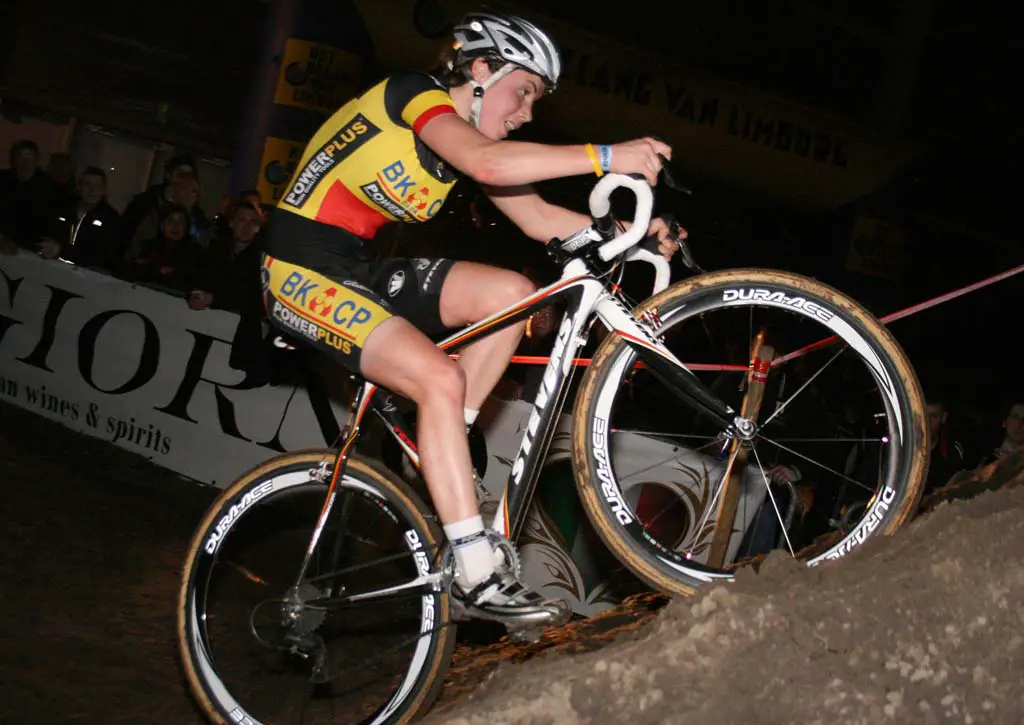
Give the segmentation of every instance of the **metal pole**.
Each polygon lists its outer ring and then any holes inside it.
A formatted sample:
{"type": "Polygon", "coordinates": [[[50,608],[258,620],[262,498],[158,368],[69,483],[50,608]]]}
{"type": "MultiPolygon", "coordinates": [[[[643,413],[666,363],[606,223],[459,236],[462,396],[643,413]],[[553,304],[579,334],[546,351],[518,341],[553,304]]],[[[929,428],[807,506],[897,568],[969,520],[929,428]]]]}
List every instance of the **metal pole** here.
{"type": "Polygon", "coordinates": [[[302,0],[267,0],[267,14],[259,60],[253,72],[251,88],[239,126],[240,132],[233,162],[229,188],[232,197],[245,189],[254,188],[260,171],[260,163],[266,138],[269,134],[272,111],[281,58],[287,38],[292,34],[302,0]]]}

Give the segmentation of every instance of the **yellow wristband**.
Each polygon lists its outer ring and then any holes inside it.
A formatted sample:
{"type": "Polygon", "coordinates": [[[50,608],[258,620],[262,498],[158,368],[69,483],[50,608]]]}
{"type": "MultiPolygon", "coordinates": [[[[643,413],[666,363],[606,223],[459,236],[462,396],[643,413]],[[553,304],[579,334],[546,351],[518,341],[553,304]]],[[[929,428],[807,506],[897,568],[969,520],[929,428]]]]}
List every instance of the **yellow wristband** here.
{"type": "Polygon", "coordinates": [[[585,146],[586,151],[592,163],[596,175],[600,178],[604,174],[596,151],[591,143],[587,143],[585,146]]]}

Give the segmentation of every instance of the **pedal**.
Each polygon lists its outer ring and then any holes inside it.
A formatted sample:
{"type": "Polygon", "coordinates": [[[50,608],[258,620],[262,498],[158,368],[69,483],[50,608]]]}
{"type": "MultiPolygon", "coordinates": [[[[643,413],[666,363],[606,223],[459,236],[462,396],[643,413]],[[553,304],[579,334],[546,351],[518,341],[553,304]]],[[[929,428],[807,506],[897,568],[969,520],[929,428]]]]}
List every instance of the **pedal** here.
{"type": "Polygon", "coordinates": [[[538,644],[542,638],[543,633],[543,629],[524,629],[509,632],[509,637],[511,641],[523,644],[538,644]]]}
{"type": "Polygon", "coordinates": [[[469,621],[473,618],[465,605],[455,596],[450,596],[449,600],[451,608],[450,611],[450,620],[456,622],[464,622],[469,621]]]}
{"type": "Polygon", "coordinates": [[[453,621],[464,621],[472,619],[495,622],[505,627],[510,637],[515,637],[520,633],[527,633],[536,632],[537,638],[546,628],[561,626],[571,619],[572,614],[571,610],[567,609],[564,617],[552,618],[539,614],[533,617],[519,615],[518,620],[513,620],[507,615],[503,615],[462,601],[456,596],[451,596],[452,610],[450,617],[453,621]]]}

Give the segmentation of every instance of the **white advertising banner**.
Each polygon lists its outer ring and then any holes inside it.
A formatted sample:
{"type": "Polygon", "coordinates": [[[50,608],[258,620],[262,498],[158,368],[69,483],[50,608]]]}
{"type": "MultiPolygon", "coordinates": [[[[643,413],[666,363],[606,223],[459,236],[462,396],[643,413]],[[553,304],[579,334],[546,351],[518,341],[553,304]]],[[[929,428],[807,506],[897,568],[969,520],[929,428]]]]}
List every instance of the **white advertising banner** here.
{"type": "Polygon", "coordinates": [[[228,365],[238,315],[217,310],[191,311],[183,299],[63,263],[44,261],[29,253],[0,258],[0,401],[15,404],[70,427],[150,458],[153,462],[205,483],[224,487],[244,471],[279,452],[333,444],[346,412],[336,403],[309,394],[302,386],[254,387],[243,372],[228,365]]]}
{"type": "MultiPolygon", "coordinates": [[[[159,465],[204,483],[224,488],[245,471],[280,452],[333,445],[347,417],[347,400],[331,400],[322,379],[308,372],[300,384],[256,385],[228,363],[239,317],[219,310],[194,311],[180,298],[80,268],[24,253],[0,257],[0,405],[13,404],[143,456],[159,465]]],[[[547,594],[568,599],[579,614],[591,614],[614,605],[616,599],[606,586],[607,561],[579,506],[569,464],[570,418],[562,415],[520,543],[526,581],[547,594]]],[[[713,486],[721,477],[721,462],[648,436],[628,434],[616,437],[613,447],[618,475],[630,505],[636,508],[643,489],[659,491],[682,503],[679,525],[668,542],[703,559],[707,535],[697,537],[695,523],[701,520],[713,486]]],[[[528,402],[491,400],[478,419],[488,450],[483,483],[493,502],[500,498],[532,407],[528,402]]],[[[733,557],[764,496],[764,487],[749,470],[728,555],[733,557]]]]}

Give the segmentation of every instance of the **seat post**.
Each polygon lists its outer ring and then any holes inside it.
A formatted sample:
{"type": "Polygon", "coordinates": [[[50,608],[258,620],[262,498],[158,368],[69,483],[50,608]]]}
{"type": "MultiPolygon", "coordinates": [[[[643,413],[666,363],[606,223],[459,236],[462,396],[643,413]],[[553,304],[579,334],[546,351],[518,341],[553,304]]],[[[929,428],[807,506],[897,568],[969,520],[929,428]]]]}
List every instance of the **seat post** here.
{"type": "Polygon", "coordinates": [[[335,461],[334,468],[328,495],[333,494],[338,479],[357,438],[360,432],[361,423],[369,407],[378,386],[355,375],[350,376],[356,386],[356,391],[351,400],[349,421],[345,425],[339,438],[340,443],[335,461]]]}

